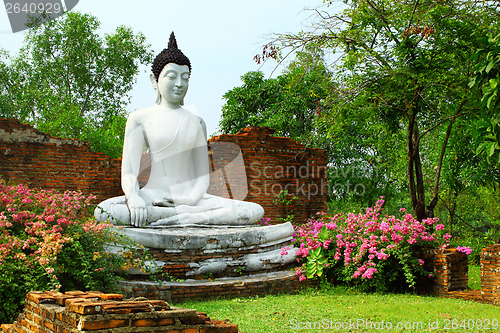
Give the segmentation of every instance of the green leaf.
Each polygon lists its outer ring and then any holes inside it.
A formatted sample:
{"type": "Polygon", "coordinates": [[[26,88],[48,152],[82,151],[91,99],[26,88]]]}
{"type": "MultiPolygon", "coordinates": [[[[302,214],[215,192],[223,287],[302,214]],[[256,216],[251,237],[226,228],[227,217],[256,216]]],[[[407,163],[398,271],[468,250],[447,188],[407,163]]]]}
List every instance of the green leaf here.
{"type": "Polygon", "coordinates": [[[494,91],[488,99],[486,104],[487,108],[491,108],[492,103],[495,103],[496,101],[497,95],[497,91],[494,91]]]}
{"type": "Polygon", "coordinates": [[[494,156],[493,155],[495,152],[497,148],[497,145],[494,143],[489,143],[490,146],[488,152],[488,157],[494,156]]]}
{"type": "Polygon", "coordinates": [[[323,226],[319,235],[318,236],[318,240],[322,243],[324,243],[328,238],[328,230],[326,225],[323,225],[323,226]]]}
{"type": "Polygon", "coordinates": [[[491,69],[495,67],[496,63],[492,61],[488,63],[485,69],[485,72],[488,74],[491,70],[491,69]]]}
{"type": "Polygon", "coordinates": [[[497,88],[498,84],[498,79],[494,78],[495,79],[490,79],[489,82],[490,88],[495,89],[497,88]]]}

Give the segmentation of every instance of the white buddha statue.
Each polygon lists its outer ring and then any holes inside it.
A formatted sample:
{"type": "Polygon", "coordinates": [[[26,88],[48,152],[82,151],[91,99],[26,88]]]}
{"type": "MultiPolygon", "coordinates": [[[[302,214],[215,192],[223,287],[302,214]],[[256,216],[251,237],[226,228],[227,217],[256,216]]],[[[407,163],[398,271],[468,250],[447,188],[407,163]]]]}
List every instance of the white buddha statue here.
{"type": "Polygon", "coordinates": [[[182,107],[185,95],[188,89],[191,67],[189,59],[178,49],[173,31],[167,49],[163,50],[153,62],[151,80],[156,93],[156,105],[132,113],[127,120],[123,150],[121,178],[122,189],[126,196],[111,198],[100,203],[95,211],[95,216],[98,221],[110,220],[114,223],[139,227],[145,226],[212,225],[245,225],[254,224],[263,217],[264,211],[260,205],[254,203],[228,199],[207,194],[209,183],[209,167],[206,128],[203,120],[182,107]],[[151,174],[146,185],[140,189],[138,180],[141,158],[144,146],[148,148],[151,158],[151,174]]]}

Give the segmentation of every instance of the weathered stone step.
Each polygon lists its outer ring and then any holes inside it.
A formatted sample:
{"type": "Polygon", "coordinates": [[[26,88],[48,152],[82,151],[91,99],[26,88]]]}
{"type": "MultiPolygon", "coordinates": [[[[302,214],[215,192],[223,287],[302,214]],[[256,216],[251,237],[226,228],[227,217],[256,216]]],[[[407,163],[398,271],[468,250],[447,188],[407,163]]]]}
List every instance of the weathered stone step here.
{"type": "Polygon", "coordinates": [[[308,284],[304,282],[299,282],[298,277],[294,271],[278,271],[274,272],[246,275],[238,277],[228,277],[216,279],[176,281],[171,282],[135,281],[123,281],[121,284],[123,294],[127,297],[144,297],[154,299],[161,299],[171,303],[181,302],[185,300],[225,297],[229,298],[235,297],[263,296],[268,294],[289,293],[293,293],[297,291],[302,287],[308,284]]]}

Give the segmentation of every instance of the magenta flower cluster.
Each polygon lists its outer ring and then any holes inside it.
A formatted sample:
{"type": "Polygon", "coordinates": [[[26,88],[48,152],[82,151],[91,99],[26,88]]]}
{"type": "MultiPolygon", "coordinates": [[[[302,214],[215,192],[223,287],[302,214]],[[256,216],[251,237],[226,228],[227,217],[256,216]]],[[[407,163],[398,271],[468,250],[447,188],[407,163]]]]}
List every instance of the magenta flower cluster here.
{"type": "Polygon", "coordinates": [[[84,236],[72,234],[69,230],[72,226],[78,225],[83,229],[83,233],[87,232],[96,235],[103,234],[110,224],[104,223],[97,223],[94,218],[89,217],[89,208],[94,197],[90,196],[86,197],[80,192],[70,191],[61,194],[54,191],[38,190],[32,190],[24,185],[9,186],[0,178],[0,265],[8,262],[19,267],[24,267],[27,271],[36,267],[41,267],[52,283],[54,290],[60,288],[55,265],[58,255],[66,244],[73,242],[74,237],[84,236]]]}
{"type": "Polygon", "coordinates": [[[472,252],[472,248],[468,247],[465,247],[457,246],[456,250],[467,255],[470,255],[472,252]]]}
{"type": "MultiPolygon", "coordinates": [[[[397,256],[400,261],[410,265],[410,257],[414,255],[410,249],[416,244],[444,250],[449,244],[451,235],[444,233],[444,225],[438,223],[438,218],[429,218],[419,222],[410,214],[404,214],[405,210],[400,210],[404,215],[400,218],[393,216],[380,216],[384,202],[382,197],[373,207],[367,208],[364,214],[340,214],[330,217],[325,214],[320,214],[318,218],[308,220],[305,225],[296,226],[295,241],[298,248],[296,253],[297,261],[303,265],[295,270],[301,281],[317,276],[321,276],[324,270],[338,263],[342,264],[351,275],[348,279],[372,279],[379,271],[378,267],[392,256],[397,256]]],[[[420,258],[414,258],[411,262],[419,266],[424,265],[424,260],[420,258]]],[[[407,276],[407,283],[412,284],[413,278],[407,276]]],[[[281,254],[286,254],[289,248],[284,248],[281,254]]],[[[411,271],[411,266],[407,273],[411,271]]]]}

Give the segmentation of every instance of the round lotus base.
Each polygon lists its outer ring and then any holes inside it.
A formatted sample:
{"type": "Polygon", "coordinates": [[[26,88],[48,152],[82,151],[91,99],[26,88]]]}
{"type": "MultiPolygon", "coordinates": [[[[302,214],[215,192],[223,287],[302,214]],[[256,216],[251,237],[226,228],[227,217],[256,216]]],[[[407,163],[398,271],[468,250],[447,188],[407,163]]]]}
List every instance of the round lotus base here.
{"type": "MultiPolygon", "coordinates": [[[[149,256],[154,259],[149,263],[156,279],[169,281],[183,279],[202,280],[229,277],[241,277],[249,274],[266,273],[285,270],[293,264],[296,250],[292,249],[282,256],[282,249],[291,244],[294,231],[290,222],[276,225],[264,226],[226,226],[222,227],[207,226],[139,228],[132,227],[116,228],[116,232],[123,234],[147,249],[149,256]]],[[[137,269],[132,269],[127,271],[130,278],[144,280],[147,274],[137,269]]],[[[119,248],[111,248],[112,251],[119,251],[119,248]]]]}

